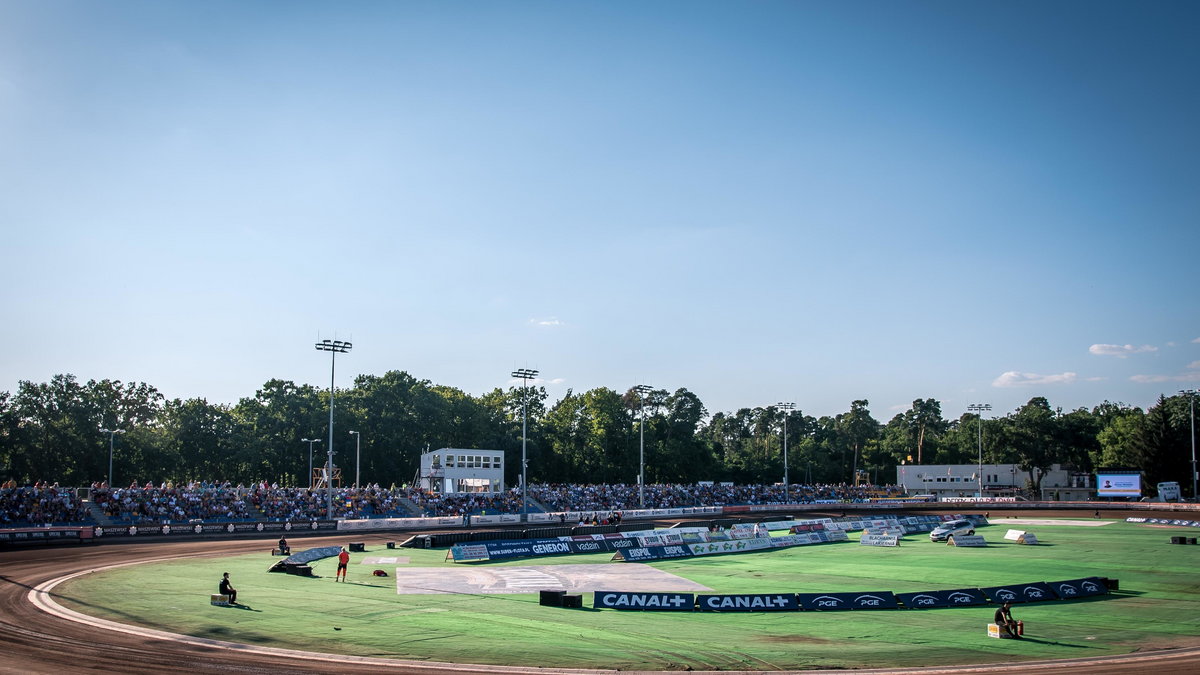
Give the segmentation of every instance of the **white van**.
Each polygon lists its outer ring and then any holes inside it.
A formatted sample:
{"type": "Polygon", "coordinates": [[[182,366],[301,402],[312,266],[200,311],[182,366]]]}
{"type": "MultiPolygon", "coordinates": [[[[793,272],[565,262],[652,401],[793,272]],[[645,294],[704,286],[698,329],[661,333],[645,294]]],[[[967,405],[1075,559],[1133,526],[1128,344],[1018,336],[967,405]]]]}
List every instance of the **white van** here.
{"type": "Polygon", "coordinates": [[[1161,482],[1157,484],[1158,496],[1158,501],[1166,502],[1179,501],[1181,496],[1180,487],[1178,482],[1170,481],[1172,482],[1161,482]]]}

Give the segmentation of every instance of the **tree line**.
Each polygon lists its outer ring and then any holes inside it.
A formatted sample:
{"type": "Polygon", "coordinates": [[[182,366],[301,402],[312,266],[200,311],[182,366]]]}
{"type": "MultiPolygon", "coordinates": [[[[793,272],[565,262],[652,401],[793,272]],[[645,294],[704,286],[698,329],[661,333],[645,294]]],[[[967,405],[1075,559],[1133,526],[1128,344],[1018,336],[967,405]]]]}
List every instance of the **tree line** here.
{"type": "MultiPolygon", "coordinates": [[[[1190,409],[1186,396],[1161,397],[1149,410],[1106,401],[1090,409],[1063,410],[1036,396],[1012,413],[983,418],[972,412],[947,420],[937,399],[915,399],[910,409],[882,423],[870,413],[868,400],[854,400],[845,413],[817,417],[771,405],[709,415],[700,399],[687,389],[620,392],[603,386],[550,402],[544,387],[496,389],[477,397],[397,370],[381,375],[358,375],[352,387],[335,390],[335,461],[353,483],[356,439],[347,432],[359,431],[363,482],[402,485],[413,481],[422,451],[444,447],[505,450],[508,486],[519,484],[523,398],[528,404],[528,480],[543,483],[637,483],[641,436],[644,430],[646,483],[691,483],[702,480],[765,483],[782,482],[785,426],[789,477],[792,483],[893,483],[896,464],[975,464],[982,438],[983,463],[1015,463],[1039,478],[1054,463],[1085,473],[1099,468],[1144,470],[1149,482],[1174,479],[1190,487],[1190,409]]],[[[153,385],[107,380],[82,382],[65,373],[46,383],[20,382],[16,393],[0,392],[0,473],[22,485],[42,479],[66,485],[87,485],[107,478],[110,438],[99,429],[123,430],[114,440],[113,483],[213,480],[247,483],[262,480],[287,486],[307,485],[309,438],[321,439],[313,448],[314,465],[324,465],[330,391],[274,378],[236,404],[213,404],[202,398],[167,400],[153,385]]]]}

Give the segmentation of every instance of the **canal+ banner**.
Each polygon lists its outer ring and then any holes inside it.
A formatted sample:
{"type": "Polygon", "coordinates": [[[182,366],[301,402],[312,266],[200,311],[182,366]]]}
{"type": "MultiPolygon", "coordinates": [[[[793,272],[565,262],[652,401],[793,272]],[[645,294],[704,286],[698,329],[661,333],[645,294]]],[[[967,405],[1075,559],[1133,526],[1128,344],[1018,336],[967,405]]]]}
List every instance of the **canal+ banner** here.
{"type": "Polygon", "coordinates": [[[748,594],[726,595],[698,595],[696,599],[696,609],[700,611],[727,611],[740,612],[775,611],[799,611],[799,605],[795,594],[748,594]]]}
{"type": "Polygon", "coordinates": [[[594,596],[594,608],[625,610],[660,611],[685,611],[690,612],[694,610],[695,602],[695,594],[666,592],[656,593],[605,591],[595,591],[594,596]]]}

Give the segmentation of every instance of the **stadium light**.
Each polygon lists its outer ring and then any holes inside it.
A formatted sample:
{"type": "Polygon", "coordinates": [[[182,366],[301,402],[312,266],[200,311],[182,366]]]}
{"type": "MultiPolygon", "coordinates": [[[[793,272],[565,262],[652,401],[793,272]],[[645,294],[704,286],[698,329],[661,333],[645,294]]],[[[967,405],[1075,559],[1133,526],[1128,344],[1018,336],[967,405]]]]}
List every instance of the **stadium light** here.
{"type": "Polygon", "coordinates": [[[356,437],[356,465],[355,484],[354,486],[356,490],[359,488],[360,474],[360,442],[361,438],[359,432],[352,430],[348,433],[356,437]]]}
{"type": "Polygon", "coordinates": [[[108,474],[108,486],[111,491],[113,489],[113,485],[112,481],[113,471],[114,440],[115,434],[122,434],[126,432],[124,430],[116,429],[112,430],[101,428],[99,431],[110,435],[110,452],[108,474]]]}
{"type": "Polygon", "coordinates": [[[645,397],[653,389],[648,385],[642,384],[634,387],[634,390],[639,394],[641,403],[640,407],[641,421],[639,425],[640,435],[639,466],[639,502],[640,508],[645,509],[644,494],[644,433],[645,411],[645,397]]]}
{"type": "Polygon", "coordinates": [[[780,402],[776,404],[783,412],[784,427],[783,428],[783,450],[784,472],[785,494],[785,503],[790,502],[790,483],[789,478],[788,455],[787,420],[790,413],[795,407],[795,403],[791,402],[780,402]]]}
{"type": "Polygon", "coordinates": [[[1196,447],[1195,418],[1194,411],[1195,397],[1200,391],[1193,389],[1188,389],[1178,392],[1189,397],[1191,422],[1192,479],[1193,489],[1192,497],[1194,501],[1198,499],[1197,490],[1197,470],[1196,447]]]}
{"type": "Polygon", "coordinates": [[[313,448],[312,443],[321,442],[321,439],[309,439],[305,438],[300,440],[309,444],[308,466],[309,488],[311,490],[313,486],[312,478],[313,472],[312,473],[313,455],[313,448]]]}
{"type": "Polygon", "coordinates": [[[327,517],[331,522],[334,518],[333,491],[333,461],[334,449],[333,445],[334,423],[334,378],[337,353],[348,353],[352,348],[352,342],[325,339],[314,344],[317,351],[326,351],[331,353],[331,375],[330,398],[329,427],[329,444],[327,448],[327,465],[326,476],[328,492],[327,517]]]}
{"type": "Polygon", "coordinates": [[[523,406],[521,477],[522,507],[522,520],[527,521],[528,506],[527,485],[527,460],[526,456],[527,428],[527,397],[528,381],[537,377],[540,372],[535,369],[520,368],[511,373],[512,377],[522,380],[523,406]]]}
{"type": "Polygon", "coordinates": [[[983,499],[982,490],[982,412],[989,411],[993,408],[990,404],[969,404],[967,407],[968,411],[978,413],[979,417],[978,432],[978,471],[977,475],[978,487],[978,491],[977,498],[983,499]]]}

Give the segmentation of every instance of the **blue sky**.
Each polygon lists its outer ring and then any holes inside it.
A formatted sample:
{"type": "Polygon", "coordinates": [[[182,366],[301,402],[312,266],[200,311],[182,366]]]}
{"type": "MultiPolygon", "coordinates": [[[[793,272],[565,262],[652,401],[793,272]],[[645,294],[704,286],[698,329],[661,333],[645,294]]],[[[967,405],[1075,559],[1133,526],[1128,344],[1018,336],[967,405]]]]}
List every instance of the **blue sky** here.
{"type": "Polygon", "coordinates": [[[311,346],[319,338],[353,339],[355,351],[339,360],[338,384],[395,369],[475,394],[508,384],[514,367],[540,368],[552,398],[600,386],[689,388],[714,412],[792,400],[808,415],[837,414],[862,397],[883,421],[919,398],[938,398],[949,418],[982,401],[1003,415],[1036,395],[1066,409],[1112,400],[1148,407],[1162,393],[1200,386],[1200,321],[1195,290],[1200,207],[1200,47],[1197,3],[435,2],[48,2],[0,0],[0,289],[6,321],[0,336],[0,391],[62,373],[151,383],[167,396],[233,403],[275,377],[327,387],[330,360],[311,346]]]}

